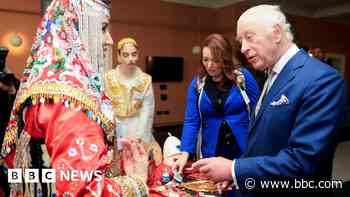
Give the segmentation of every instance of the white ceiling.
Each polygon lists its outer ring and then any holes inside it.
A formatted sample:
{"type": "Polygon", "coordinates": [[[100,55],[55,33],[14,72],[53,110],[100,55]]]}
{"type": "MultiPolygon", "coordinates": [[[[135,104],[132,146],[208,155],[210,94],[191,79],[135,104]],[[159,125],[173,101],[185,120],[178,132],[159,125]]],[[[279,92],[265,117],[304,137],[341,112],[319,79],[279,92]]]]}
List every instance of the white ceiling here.
{"type": "Polygon", "coordinates": [[[313,18],[321,18],[327,20],[341,23],[350,25],[350,0],[161,0],[168,2],[185,4],[193,6],[212,8],[220,8],[225,7],[231,5],[237,4],[245,6],[252,6],[260,4],[276,4],[281,6],[281,7],[286,13],[295,15],[312,17],[313,18]]]}

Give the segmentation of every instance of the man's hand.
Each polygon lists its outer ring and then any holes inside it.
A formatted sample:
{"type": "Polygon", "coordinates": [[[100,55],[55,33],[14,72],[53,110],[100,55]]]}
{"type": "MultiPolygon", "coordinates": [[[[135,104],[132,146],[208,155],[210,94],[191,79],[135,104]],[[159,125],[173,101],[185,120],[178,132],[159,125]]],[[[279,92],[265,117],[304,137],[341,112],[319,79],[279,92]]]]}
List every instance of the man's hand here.
{"type": "Polygon", "coordinates": [[[213,158],[208,158],[202,159],[192,164],[192,168],[199,170],[200,173],[207,177],[211,180],[215,182],[233,181],[231,170],[232,166],[232,161],[224,158],[222,157],[211,157],[213,158]]]}

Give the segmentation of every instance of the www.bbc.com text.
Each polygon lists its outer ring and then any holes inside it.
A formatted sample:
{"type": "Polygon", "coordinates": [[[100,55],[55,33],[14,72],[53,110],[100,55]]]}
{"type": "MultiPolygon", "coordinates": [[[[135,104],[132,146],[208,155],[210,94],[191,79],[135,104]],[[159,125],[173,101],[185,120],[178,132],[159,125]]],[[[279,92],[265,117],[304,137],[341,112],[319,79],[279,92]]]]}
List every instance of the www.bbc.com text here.
{"type": "Polygon", "coordinates": [[[275,190],[294,189],[306,189],[304,190],[311,189],[341,189],[343,185],[341,180],[316,180],[318,181],[312,180],[299,179],[289,180],[262,180],[256,181],[252,178],[247,178],[245,181],[244,185],[246,189],[251,190],[257,189],[266,190],[272,190],[277,189],[275,190]],[[258,185],[255,184],[260,184],[258,185]]]}

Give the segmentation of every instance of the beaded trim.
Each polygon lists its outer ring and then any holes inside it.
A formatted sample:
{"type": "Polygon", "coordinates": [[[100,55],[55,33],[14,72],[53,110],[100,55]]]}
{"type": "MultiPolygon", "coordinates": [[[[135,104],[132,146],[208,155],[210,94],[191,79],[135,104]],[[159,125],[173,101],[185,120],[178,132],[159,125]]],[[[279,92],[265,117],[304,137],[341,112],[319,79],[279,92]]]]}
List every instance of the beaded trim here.
{"type": "MultiPolygon", "coordinates": [[[[34,105],[40,103],[42,104],[49,101],[53,101],[53,103],[58,103],[62,102],[65,107],[73,109],[77,111],[81,111],[85,112],[88,117],[100,125],[104,131],[108,144],[112,144],[114,139],[113,134],[114,123],[105,116],[102,112],[98,110],[99,108],[98,104],[85,94],[84,94],[77,88],[68,85],[53,83],[50,84],[37,84],[22,92],[19,96],[15,104],[14,108],[17,113],[21,109],[23,104],[25,104],[28,99],[31,99],[31,105],[34,105]]],[[[2,150],[2,155],[4,156],[11,152],[11,148],[16,142],[18,128],[18,124],[11,124],[11,121],[7,130],[4,139],[4,146],[2,150]]]]}
{"type": "Polygon", "coordinates": [[[122,196],[133,197],[145,197],[149,196],[147,186],[140,177],[123,176],[121,177],[116,177],[112,179],[116,181],[122,186],[122,196]]]}

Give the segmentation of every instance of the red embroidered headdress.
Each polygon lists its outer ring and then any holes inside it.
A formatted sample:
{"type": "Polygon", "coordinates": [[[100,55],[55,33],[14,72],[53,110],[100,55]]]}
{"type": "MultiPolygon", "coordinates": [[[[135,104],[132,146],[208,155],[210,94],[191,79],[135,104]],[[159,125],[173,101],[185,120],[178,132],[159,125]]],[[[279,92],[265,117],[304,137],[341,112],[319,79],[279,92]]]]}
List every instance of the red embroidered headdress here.
{"type": "Polygon", "coordinates": [[[107,119],[100,109],[102,86],[102,81],[100,78],[100,74],[108,65],[105,57],[112,59],[109,55],[103,55],[102,38],[102,17],[109,16],[109,0],[53,0],[38,28],[21,82],[21,86],[18,92],[4,140],[1,155],[4,157],[12,151],[22,129],[22,112],[25,107],[29,105],[34,105],[38,103],[55,103],[62,102],[67,107],[77,110],[83,110],[93,120],[100,124],[104,130],[108,140],[112,135],[113,123],[107,119]]]}

